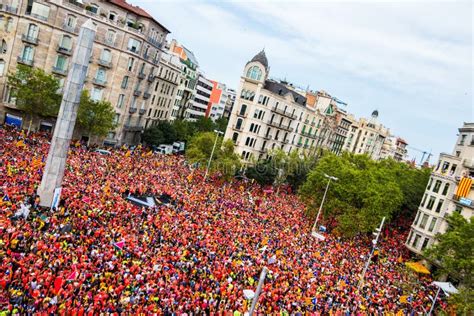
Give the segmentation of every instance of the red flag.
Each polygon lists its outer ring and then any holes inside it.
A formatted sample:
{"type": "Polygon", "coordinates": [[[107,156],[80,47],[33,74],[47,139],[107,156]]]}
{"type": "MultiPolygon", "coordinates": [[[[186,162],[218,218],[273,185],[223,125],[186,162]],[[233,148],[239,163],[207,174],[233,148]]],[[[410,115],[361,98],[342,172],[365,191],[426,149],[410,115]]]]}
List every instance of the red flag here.
{"type": "Polygon", "coordinates": [[[84,197],[82,198],[82,202],[83,202],[87,204],[88,204],[92,201],[91,200],[89,197],[84,197]]]}
{"type": "Polygon", "coordinates": [[[57,295],[61,289],[63,282],[63,278],[61,277],[57,277],[54,282],[54,286],[55,294],[57,295]]]}

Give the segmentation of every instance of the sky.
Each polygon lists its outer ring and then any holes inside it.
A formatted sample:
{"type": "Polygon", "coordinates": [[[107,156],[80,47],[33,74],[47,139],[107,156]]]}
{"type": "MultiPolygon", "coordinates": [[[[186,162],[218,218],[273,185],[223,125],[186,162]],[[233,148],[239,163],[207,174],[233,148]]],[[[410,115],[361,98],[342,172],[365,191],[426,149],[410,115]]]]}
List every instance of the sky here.
{"type": "Polygon", "coordinates": [[[409,156],[420,161],[423,154],[415,149],[434,153],[430,163],[435,163],[440,152],[451,152],[458,133],[457,129],[464,122],[474,122],[473,75],[473,52],[474,7],[471,1],[432,1],[428,0],[370,1],[302,1],[288,0],[234,1],[128,0],[133,4],[144,8],[171,31],[167,40],[174,38],[194,52],[201,69],[209,79],[215,80],[237,89],[246,62],[264,48],[269,61],[271,78],[285,79],[305,89],[323,90],[349,104],[344,108],[358,117],[369,117],[373,110],[378,109],[380,122],[391,130],[394,135],[404,138],[411,147],[409,156]]]}

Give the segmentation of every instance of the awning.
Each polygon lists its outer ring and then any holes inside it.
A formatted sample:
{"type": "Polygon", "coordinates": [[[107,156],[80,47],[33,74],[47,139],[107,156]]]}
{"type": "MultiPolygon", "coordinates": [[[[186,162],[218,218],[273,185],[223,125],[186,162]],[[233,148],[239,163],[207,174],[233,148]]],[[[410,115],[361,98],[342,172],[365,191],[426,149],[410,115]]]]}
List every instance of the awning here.
{"type": "Polygon", "coordinates": [[[406,262],[406,266],[412,270],[418,273],[425,274],[430,274],[430,272],[424,265],[419,262],[406,262]]]}
{"type": "Polygon", "coordinates": [[[440,282],[434,281],[436,282],[432,282],[432,285],[436,285],[438,287],[442,289],[445,294],[454,294],[458,293],[458,290],[449,282],[440,282]]]}

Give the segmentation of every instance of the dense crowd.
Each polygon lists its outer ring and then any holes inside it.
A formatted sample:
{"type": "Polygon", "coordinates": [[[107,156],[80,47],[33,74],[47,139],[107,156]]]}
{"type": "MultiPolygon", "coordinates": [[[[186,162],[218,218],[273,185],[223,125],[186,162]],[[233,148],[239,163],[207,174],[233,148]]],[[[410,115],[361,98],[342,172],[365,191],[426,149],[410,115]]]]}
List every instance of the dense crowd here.
{"type": "Polygon", "coordinates": [[[35,193],[40,181],[49,145],[46,135],[32,134],[27,138],[23,132],[0,127],[0,195],[3,199],[0,210],[0,315],[36,313],[74,315],[117,314],[200,315],[205,314],[242,315],[249,310],[251,302],[244,297],[243,289],[255,290],[261,270],[265,265],[269,269],[258,307],[258,314],[303,315],[336,315],[413,314],[429,308],[434,289],[428,286],[430,280],[422,277],[414,282],[405,271],[402,261],[408,256],[402,242],[406,239],[405,229],[392,225],[383,230],[379,249],[367,273],[364,285],[358,290],[359,276],[372,246],[368,236],[345,240],[323,232],[327,240],[319,241],[310,236],[311,224],[296,196],[286,192],[271,193],[248,181],[227,181],[211,178],[204,182],[202,170],[193,170],[182,157],[154,154],[143,148],[113,150],[111,155],[98,154],[77,143],[71,145],[60,203],[57,209],[42,208],[35,193]],[[124,199],[130,193],[138,195],[169,196],[170,202],[146,209],[124,199]],[[29,208],[29,214],[20,211],[29,208]]]}

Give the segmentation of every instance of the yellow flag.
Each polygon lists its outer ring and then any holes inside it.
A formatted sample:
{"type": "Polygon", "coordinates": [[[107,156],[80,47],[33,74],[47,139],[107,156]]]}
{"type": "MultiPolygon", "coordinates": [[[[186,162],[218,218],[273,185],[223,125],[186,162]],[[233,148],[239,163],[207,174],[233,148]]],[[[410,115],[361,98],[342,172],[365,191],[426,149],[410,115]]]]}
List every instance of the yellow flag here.
{"type": "Polygon", "coordinates": [[[125,155],[125,157],[129,157],[131,153],[129,149],[125,155]]]}

